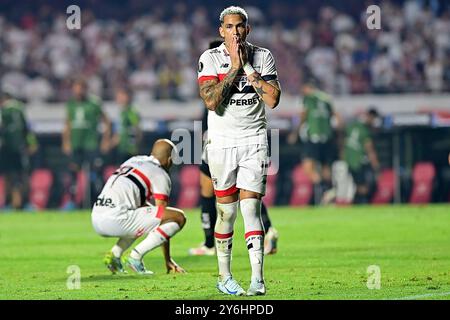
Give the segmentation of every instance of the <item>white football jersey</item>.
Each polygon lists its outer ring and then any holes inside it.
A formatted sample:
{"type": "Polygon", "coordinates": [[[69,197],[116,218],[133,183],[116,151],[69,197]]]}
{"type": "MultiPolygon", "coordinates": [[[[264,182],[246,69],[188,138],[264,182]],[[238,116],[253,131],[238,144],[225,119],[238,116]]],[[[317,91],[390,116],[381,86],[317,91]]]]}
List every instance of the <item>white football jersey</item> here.
{"type": "MultiPolygon", "coordinates": [[[[255,144],[267,144],[267,132],[266,127],[267,123],[264,103],[248,80],[246,75],[242,69],[233,83],[230,96],[214,111],[208,111],[208,142],[214,145],[219,145],[223,147],[230,147],[255,144]]],[[[231,60],[224,43],[218,47],[207,50],[202,54],[199,60],[198,73],[198,81],[200,85],[205,80],[217,79],[222,82],[231,68],[231,60]]],[[[262,48],[249,44],[250,49],[249,56],[249,60],[256,72],[258,72],[265,81],[273,80],[277,80],[277,73],[273,56],[268,49],[262,48]]]]}
{"type": "Polygon", "coordinates": [[[158,160],[152,156],[134,156],[122,164],[118,170],[108,179],[95,205],[100,206],[105,206],[105,199],[112,199],[112,203],[108,205],[112,208],[119,207],[119,211],[135,209],[144,206],[151,198],[168,201],[171,189],[171,181],[169,175],[161,166],[158,160]]]}

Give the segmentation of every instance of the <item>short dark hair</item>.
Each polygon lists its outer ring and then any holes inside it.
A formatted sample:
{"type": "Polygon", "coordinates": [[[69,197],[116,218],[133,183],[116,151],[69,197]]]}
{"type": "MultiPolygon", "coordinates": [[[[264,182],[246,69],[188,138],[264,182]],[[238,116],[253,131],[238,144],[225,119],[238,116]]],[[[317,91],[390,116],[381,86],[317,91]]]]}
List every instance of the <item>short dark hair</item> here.
{"type": "Polygon", "coordinates": [[[376,118],[380,117],[380,115],[378,111],[375,106],[370,106],[367,112],[368,114],[369,115],[376,118]]]}

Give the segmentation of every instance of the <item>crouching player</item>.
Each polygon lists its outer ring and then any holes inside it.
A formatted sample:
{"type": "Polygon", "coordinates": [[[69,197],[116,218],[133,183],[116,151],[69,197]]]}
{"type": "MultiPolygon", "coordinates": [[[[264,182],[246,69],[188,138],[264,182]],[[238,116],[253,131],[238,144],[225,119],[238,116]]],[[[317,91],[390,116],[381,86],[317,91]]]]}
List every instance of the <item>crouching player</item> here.
{"type": "Polygon", "coordinates": [[[170,238],[182,229],[186,221],[183,211],[175,208],[167,207],[171,186],[171,182],[168,172],[172,164],[172,151],[175,147],[171,140],[161,139],[154,143],[150,156],[135,156],[124,162],[121,166],[107,181],[92,210],[92,223],[95,230],[99,235],[106,237],[119,237],[118,241],[107,254],[104,261],[111,273],[124,272],[121,256],[133,243],[138,237],[145,236],[145,239],[133,248],[128,258],[122,260],[132,269],[139,274],[145,275],[154,274],[145,268],[143,261],[144,255],[155,248],[162,245],[167,272],[186,272],[170,257],[170,238]],[[152,196],[155,201],[155,205],[148,203],[152,196]]]}

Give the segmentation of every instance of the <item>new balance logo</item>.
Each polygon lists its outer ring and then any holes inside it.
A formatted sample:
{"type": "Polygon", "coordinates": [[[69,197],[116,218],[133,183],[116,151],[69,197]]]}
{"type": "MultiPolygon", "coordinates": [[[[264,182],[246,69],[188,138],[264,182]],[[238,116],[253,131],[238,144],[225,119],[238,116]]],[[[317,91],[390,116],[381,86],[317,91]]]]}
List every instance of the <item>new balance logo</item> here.
{"type": "Polygon", "coordinates": [[[225,63],[221,65],[220,68],[228,68],[229,67],[229,63],[225,63]]]}

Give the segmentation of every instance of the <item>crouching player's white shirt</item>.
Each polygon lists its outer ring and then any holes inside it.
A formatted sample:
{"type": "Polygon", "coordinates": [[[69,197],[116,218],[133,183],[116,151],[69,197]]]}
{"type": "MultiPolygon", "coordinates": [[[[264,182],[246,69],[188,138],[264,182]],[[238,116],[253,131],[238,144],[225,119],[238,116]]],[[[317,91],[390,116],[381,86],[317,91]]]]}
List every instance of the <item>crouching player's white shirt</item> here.
{"type": "Polygon", "coordinates": [[[171,181],[169,175],[161,166],[158,160],[152,156],[135,156],[123,163],[120,167],[107,181],[102,191],[98,197],[92,211],[92,221],[95,231],[99,234],[103,236],[136,238],[149,232],[155,228],[160,224],[164,208],[154,206],[148,202],[151,198],[163,200],[168,200],[171,189],[171,181]]]}
{"type": "MultiPolygon", "coordinates": [[[[265,189],[268,161],[267,121],[265,111],[265,104],[247,79],[246,75],[242,69],[234,81],[229,98],[224,101],[215,111],[208,111],[208,136],[205,160],[209,165],[216,195],[220,197],[230,195],[240,188],[259,193],[265,194],[265,189]]],[[[199,59],[198,74],[198,80],[200,84],[204,81],[214,79],[222,80],[227,74],[231,68],[231,60],[224,43],[217,48],[206,50],[199,59]]],[[[265,81],[277,80],[277,73],[273,57],[269,50],[248,44],[250,45],[249,60],[256,72],[258,72],[265,81]]]]}

